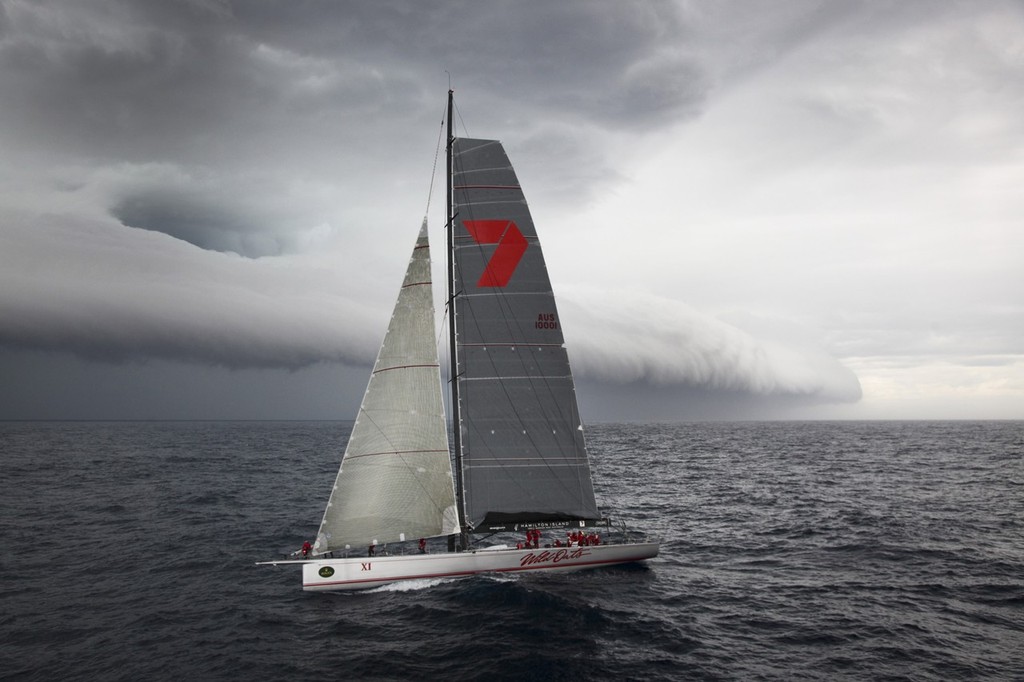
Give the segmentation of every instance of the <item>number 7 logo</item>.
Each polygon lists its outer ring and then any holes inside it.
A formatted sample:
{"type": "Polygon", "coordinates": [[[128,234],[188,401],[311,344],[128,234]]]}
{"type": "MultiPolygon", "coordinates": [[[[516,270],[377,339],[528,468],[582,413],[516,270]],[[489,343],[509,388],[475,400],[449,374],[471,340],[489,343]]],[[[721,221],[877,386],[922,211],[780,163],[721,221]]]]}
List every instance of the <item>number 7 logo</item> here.
{"type": "Polygon", "coordinates": [[[509,220],[468,220],[462,222],[477,244],[498,244],[477,283],[477,287],[502,287],[506,286],[528,247],[528,242],[514,222],[509,220]]]}

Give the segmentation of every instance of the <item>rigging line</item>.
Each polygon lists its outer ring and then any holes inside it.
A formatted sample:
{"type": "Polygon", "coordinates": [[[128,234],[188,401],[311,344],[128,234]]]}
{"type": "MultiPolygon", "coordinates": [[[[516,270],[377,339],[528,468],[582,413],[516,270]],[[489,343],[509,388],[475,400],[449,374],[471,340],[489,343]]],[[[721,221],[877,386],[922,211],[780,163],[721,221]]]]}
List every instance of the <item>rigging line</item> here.
{"type": "Polygon", "coordinates": [[[439,358],[442,350],[447,350],[446,344],[448,317],[448,305],[447,301],[443,307],[440,326],[438,325],[435,342],[435,346],[438,350],[439,358]]]}
{"type": "Polygon", "coordinates": [[[446,112],[444,115],[443,113],[439,131],[438,140],[436,145],[432,171],[427,200],[425,215],[429,215],[429,209],[433,193],[433,188],[436,175],[436,168],[444,132],[446,112]]]}
{"type": "MultiPolygon", "coordinates": [[[[453,101],[453,105],[455,110],[456,115],[464,133],[464,137],[469,138],[468,129],[462,117],[461,112],[458,107],[458,104],[453,101]]],[[[453,126],[453,136],[457,138],[458,136],[454,130],[453,126]]]]}

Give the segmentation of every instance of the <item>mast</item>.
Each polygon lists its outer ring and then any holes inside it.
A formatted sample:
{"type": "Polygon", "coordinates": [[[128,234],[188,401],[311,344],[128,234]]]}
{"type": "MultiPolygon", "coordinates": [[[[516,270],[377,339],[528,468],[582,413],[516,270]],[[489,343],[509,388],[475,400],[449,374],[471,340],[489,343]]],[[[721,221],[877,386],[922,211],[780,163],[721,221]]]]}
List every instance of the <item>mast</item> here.
{"type": "Polygon", "coordinates": [[[459,536],[459,546],[463,549],[468,548],[469,541],[466,523],[459,391],[457,376],[458,368],[456,346],[455,299],[454,217],[453,212],[453,175],[454,171],[453,158],[454,131],[453,124],[453,89],[448,90],[447,121],[446,170],[446,194],[448,294],[450,360],[451,410],[453,425],[454,467],[456,494],[456,504],[460,531],[459,536]]]}

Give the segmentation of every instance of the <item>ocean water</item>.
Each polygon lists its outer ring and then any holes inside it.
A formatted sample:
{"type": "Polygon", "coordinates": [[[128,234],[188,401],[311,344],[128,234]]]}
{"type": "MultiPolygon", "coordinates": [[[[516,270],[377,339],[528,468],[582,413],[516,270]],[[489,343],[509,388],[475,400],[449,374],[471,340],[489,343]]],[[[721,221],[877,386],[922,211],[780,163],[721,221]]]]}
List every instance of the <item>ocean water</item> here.
{"type": "Polygon", "coordinates": [[[1024,422],[703,423],[671,425],[592,425],[588,432],[598,500],[606,514],[664,539],[661,555],[648,563],[548,577],[491,577],[417,583],[349,594],[303,593],[298,570],[253,565],[296,548],[315,534],[349,427],[343,422],[158,422],[150,423],[0,423],[0,676],[3,680],[474,679],[573,680],[790,679],[1024,680],[1024,422]]]}

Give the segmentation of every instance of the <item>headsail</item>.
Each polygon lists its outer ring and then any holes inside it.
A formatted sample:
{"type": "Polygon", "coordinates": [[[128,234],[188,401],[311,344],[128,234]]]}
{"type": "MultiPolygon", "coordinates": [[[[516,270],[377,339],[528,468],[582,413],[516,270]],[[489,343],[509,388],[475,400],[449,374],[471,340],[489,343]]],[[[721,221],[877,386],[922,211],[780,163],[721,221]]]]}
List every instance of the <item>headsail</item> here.
{"type": "Polygon", "coordinates": [[[313,551],[322,553],[351,546],[362,548],[373,542],[382,543],[455,533],[458,526],[437,353],[427,226],[424,220],[383,342],[354,425],[313,551]]]}
{"type": "Polygon", "coordinates": [[[518,179],[499,141],[455,138],[452,148],[452,211],[454,218],[456,352],[466,519],[478,531],[521,523],[538,524],[598,518],[579,410],[557,310],[543,254],[518,179]]]}

